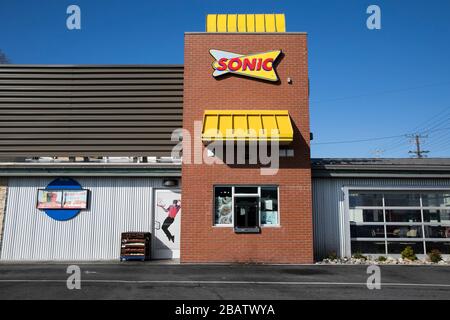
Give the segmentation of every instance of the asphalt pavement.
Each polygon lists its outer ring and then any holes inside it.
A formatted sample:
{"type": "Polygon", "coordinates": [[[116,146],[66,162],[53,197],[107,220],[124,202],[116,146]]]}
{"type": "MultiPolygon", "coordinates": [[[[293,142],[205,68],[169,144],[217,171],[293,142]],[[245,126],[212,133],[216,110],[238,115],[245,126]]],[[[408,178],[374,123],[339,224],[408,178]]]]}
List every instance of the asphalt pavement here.
{"type": "Polygon", "coordinates": [[[122,263],[94,264],[69,263],[65,264],[0,264],[0,299],[89,299],[208,299],[233,300],[302,299],[424,299],[450,299],[450,266],[380,266],[381,288],[370,290],[367,286],[368,277],[367,266],[357,265],[306,265],[302,266],[274,265],[167,265],[133,262],[122,263]],[[67,273],[68,265],[77,265],[80,269],[80,289],[68,289],[67,283],[68,277],[70,286],[77,287],[76,275],[67,273]]]}

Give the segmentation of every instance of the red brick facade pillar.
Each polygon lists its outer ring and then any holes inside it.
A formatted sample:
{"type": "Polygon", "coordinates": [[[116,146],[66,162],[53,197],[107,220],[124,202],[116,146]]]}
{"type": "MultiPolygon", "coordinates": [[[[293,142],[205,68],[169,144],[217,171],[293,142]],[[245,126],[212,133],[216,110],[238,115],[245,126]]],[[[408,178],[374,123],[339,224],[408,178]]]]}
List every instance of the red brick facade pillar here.
{"type": "MultiPolygon", "coordinates": [[[[232,34],[198,33],[187,33],[185,37],[183,128],[194,134],[194,121],[202,121],[203,111],[209,109],[267,109],[288,110],[294,127],[294,142],[288,147],[294,150],[294,157],[280,159],[280,169],[276,175],[261,175],[258,166],[240,166],[195,164],[191,163],[183,163],[182,174],[181,262],[243,262],[266,263],[313,263],[313,241],[309,125],[307,50],[307,35],[302,33],[232,34]],[[236,234],[232,227],[215,227],[213,211],[213,186],[219,184],[241,185],[245,184],[254,185],[274,184],[279,186],[279,227],[263,227],[260,234],[236,234]],[[281,49],[282,54],[275,69],[281,81],[274,83],[233,75],[213,79],[211,65],[214,60],[209,53],[210,48],[242,54],[249,54],[281,49]],[[293,80],[289,84],[287,78],[293,80]]],[[[182,144],[192,143],[192,140],[184,139],[182,144]]]]}

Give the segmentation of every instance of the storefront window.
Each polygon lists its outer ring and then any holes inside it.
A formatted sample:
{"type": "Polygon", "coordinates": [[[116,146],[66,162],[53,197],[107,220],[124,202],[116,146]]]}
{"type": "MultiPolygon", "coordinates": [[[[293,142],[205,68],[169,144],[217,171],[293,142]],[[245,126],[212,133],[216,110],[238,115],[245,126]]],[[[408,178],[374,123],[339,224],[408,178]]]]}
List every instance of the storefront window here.
{"type": "Polygon", "coordinates": [[[390,209],[386,209],[386,222],[420,222],[422,221],[421,216],[421,211],[419,210],[407,210],[393,209],[395,210],[390,209]]]}
{"type": "Polygon", "coordinates": [[[385,234],[384,227],[383,225],[351,225],[351,237],[354,238],[384,238],[385,234]]]}
{"type": "Polygon", "coordinates": [[[384,254],[386,253],[385,242],[383,241],[352,241],[351,244],[353,253],[365,253],[369,252],[375,254],[384,254]]]}
{"type": "Polygon", "coordinates": [[[427,253],[431,252],[433,250],[438,250],[442,253],[440,254],[450,254],[450,241],[444,242],[431,242],[427,241],[426,243],[426,247],[427,253]]]}
{"type": "Polygon", "coordinates": [[[408,246],[412,248],[415,254],[424,254],[424,249],[423,242],[419,241],[409,242],[401,241],[398,241],[394,242],[388,242],[387,245],[388,250],[388,254],[401,254],[402,251],[408,246]]]}
{"type": "Polygon", "coordinates": [[[386,228],[386,233],[388,238],[422,238],[422,230],[421,226],[409,226],[399,225],[401,226],[388,225],[386,228]]]}
{"type": "Polygon", "coordinates": [[[359,207],[372,206],[381,206],[383,205],[382,200],[382,194],[369,192],[351,192],[349,196],[350,198],[350,206],[351,208],[359,206],[359,207]]]}
{"type": "Polygon", "coordinates": [[[214,191],[215,207],[215,225],[232,225],[232,187],[216,187],[214,191]]]}
{"type": "Polygon", "coordinates": [[[261,202],[260,206],[261,214],[261,225],[278,225],[278,187],[261,187],[261,202]]]}
{"type": "Polygon", "coordinates": [[[420,194],[416,193],[408,193],[394,192],[384,193],[385,206],[389,207],[390,206],[397,206],[403,207],[420,206],[420,194]]]}
{"type": "Polygon", "coordinates": [[[430,210],[425,210],[423,211],[424,219],[425,222],[438,223],[446,224],[450,225],[450,210],[444,210],[428,209],[430,210]]]}
{"type": "Polygon", "coordinates": [[[432,207],[449,207],[450,209],[450,193],[448,192],[443,193],[439,192],[440,193],[436,192],[437,193],[426,193],[422,195],[422,198],[423,206],[432,207]]]}
{"type": "Polygon", "coordinates": [[[349,191],[349,206],[348,217],[350,225],[351,249],[352,254],[359,252],[367,254],[382,254],[384,247],[387,254],[399,254],[407,246],[411,246],[416,254],[424,254],[424,246],[428,252],[434,247],[446,255],[449,250],[450,240],[450,207],[450,192],[446,191],[365,191],[349,191]]]}
{"type": "Polygon", "coordinates": [[[426,225],[425,228],[425,234],[426,238],[450,238],[450,226],[430,225],[426,225]]]}
{"type": "Polygon", "coordinates": [[[214,189],[214,225],[219,226],[233,226],[236,228],[257,228],[260,226],[275,226],[279,225],[279,214],[278,191],[278,187],[274,186],[216,186],[214,189]]]}
{"type": "Polygon", "coordinates": [[[383,214],[383,210],[379,209],[363,209],[353,208],[355,209],[350,209],[350,222],[360,223],[365,222],[378,222],[383,223],[384,221],[383,214]]]}

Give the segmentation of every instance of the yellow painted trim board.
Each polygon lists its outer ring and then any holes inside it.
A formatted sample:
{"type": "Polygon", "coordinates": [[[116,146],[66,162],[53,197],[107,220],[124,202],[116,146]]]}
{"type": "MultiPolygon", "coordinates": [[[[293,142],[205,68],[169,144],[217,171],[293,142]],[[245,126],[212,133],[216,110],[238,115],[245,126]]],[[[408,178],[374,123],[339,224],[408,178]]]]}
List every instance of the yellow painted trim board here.
{"type": "Polygon", "coordinates": [[[258,115],[289,115],[289,112],[286,110],[208,110],[204,111],[205,116],[206,115],[258,115]]]}
{"type": "Polygon", "coordinates": [[[219,32],[223,33],[232,32],[244,33],[261,32],[286,32],[285,19],[285,14],[208,14],[206,18],[206,32],[219,32]]]}

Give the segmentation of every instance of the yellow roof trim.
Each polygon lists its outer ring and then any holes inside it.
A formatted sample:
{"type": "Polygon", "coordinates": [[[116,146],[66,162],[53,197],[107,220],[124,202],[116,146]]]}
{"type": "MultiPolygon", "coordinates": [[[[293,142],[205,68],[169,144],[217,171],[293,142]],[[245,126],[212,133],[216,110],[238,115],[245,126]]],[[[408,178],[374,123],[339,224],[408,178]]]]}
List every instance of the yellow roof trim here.
{"type": "Polygon", "coordinates": [[[219,32],[223,33],[232,32],[244,33],[259,32],[286,32],[285,21],[285,14],[208,14],[206,18],[206,32],[219,32]]]}
{"type": "Polygon", "coordinates": [[[276,32],[276,24],[275,19],[276,19],[274,14],[265,14],[265,31],[268,32],[276,32]]]}
{"type": "Polygon", "coordinates": [[[203,117],[202,142],[221,141],[277,141],[281,143],[289,143],[293,141],[293,130],[291,121],[289,116],[289,112],[285,110],[206,110],[203,117]]]}
{"type": "Polygon", "coordinates": [[[217,15],[215,14],[209,14],[211,15],[207,15],[206,26],[207,30],[212,30],[209,32],[217,32],[217,15]]]}
{"type": "Polygon", "coordinates": [[[277,32],[286,32],[286,28],[285,15],[283,14],[275,14],[276,28],[277,32]]]}
{"type": "Polygon", "coordinates": [[[237,114],[242,115],[289,115],[289,112],[286,110],[207,110],[203,113],[206,115],[207,114],[228,115],[233,115],[237,114]]]}

